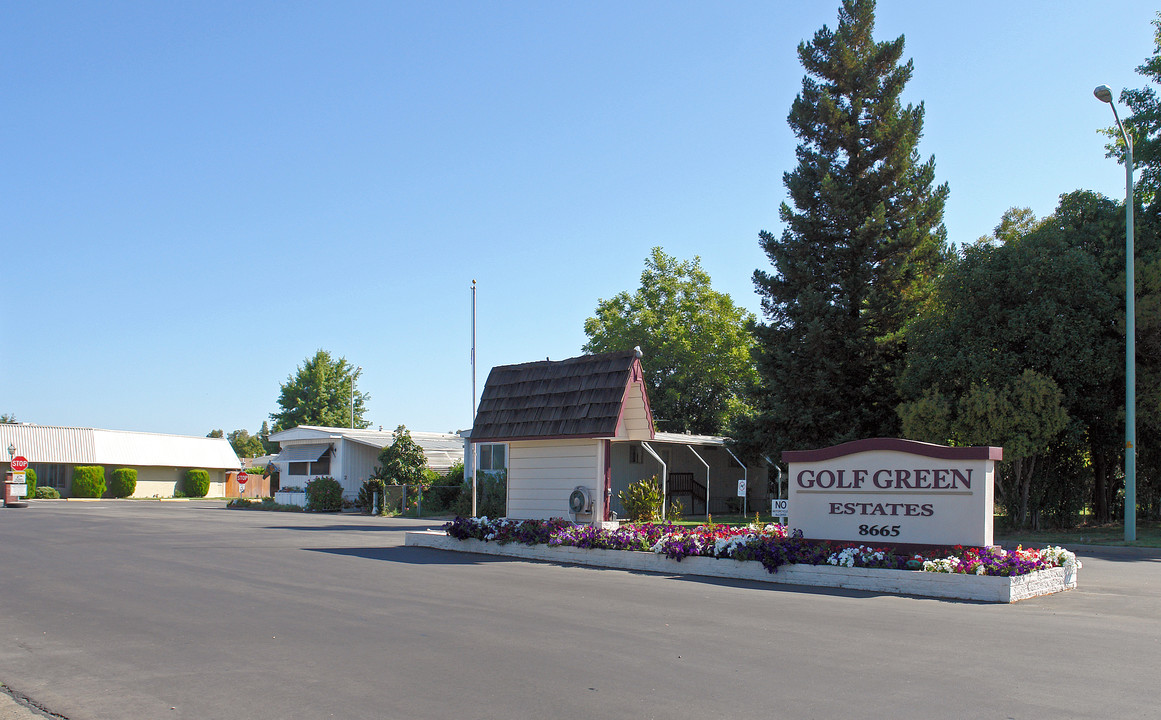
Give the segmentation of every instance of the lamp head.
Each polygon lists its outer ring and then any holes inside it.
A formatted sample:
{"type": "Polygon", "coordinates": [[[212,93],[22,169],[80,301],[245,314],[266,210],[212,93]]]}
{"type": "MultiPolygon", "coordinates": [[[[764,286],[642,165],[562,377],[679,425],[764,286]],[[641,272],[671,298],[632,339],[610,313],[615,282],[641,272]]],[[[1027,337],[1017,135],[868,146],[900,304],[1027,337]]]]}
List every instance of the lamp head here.
{"type": "Polygon", "coordinates": [[[1099,100],[1106,103],[1112,103],[1112,89],[1107,85],[1102,84],[1096,87],[1093,92],[1095,97],[1099,100]]]}

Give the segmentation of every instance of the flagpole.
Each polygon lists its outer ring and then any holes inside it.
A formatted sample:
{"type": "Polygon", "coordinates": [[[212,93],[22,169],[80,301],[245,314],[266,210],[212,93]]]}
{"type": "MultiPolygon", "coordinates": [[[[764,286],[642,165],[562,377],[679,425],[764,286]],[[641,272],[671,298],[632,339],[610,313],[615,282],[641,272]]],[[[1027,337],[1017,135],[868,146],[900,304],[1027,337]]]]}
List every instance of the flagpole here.
{"type": "MultiPolygon", "coordinates": [[[[471,338],[472,342],[471,353],[472,381],[472,418],[473,426],[476,413],[476,401],[477,397],[476,386],[476,282],[473,278],[471,289],[471,306],[472,310],[471,323],[471,338]]],[[[478,464],[475,457],[475,449],[473,444],[473,450],[471,454],[472,466],[471,470],[472,484],[472,517],[477,517],[477,501],[476,468],[478,464]]]]}

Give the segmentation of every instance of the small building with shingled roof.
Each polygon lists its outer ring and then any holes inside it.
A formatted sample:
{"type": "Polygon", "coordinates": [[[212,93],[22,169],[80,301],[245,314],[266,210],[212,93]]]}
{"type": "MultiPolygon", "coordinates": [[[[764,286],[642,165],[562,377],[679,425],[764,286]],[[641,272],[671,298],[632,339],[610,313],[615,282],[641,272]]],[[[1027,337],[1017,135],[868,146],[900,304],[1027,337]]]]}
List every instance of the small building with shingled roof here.
{"type": "Polygon", "coordinates": [[[507,516],[520,519],[566,517],[589,522],[611,521],[624,510],[617,495],[635,481],[657,476],[666,490],[666,507],[679,500],[688,515],[742,511],[737,480],[747,478],[752,498],[767,497],[764,470],[758,483],[755,469],[746,469],[728,449],[726,437],[656,433],[639,352],[625,351],[494,367],[488,376],[469,437],[469,467],[479,470],[504,469],[507,473],[507,516]],[[583,488],[589,501],[583,513],[570,511],[570,495],[583,488]],[[504,459],[500,468],[494,459],[504,459]]]}

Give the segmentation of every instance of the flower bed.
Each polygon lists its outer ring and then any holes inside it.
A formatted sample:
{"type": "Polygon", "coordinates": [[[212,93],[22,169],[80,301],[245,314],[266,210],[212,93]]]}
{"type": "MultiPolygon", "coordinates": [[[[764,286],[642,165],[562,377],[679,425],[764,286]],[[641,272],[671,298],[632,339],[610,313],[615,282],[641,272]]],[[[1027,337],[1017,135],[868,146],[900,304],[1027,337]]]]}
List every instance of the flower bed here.
{"type": "Polygon", "coordinates": [[[1042,550],[1018,548],[1010,552],[998,546],[982,548],[957,546],[909,554],[897,554],[891,548],[803,539],[800,532],[790,533],[781,525],[743,526],[706,525],[690,527],[667,524],[627,524],[608,530],[588,525],[575,525],[565,520],[520,520],[458,517],[443,527],[448,535],[461,540],[471,538],[487,542],[537,544],[595,549],[652,551],[678,561],[691,555],[760,562],[771,574],[787,563],[1000,576],[1017,576],[1055,567],[1080,569],[1075,554],[1060,547],[1049,546],[1042,550]]]}
{"type": "Polygon", "coordinates": [[[904,555],[885,547],[808,540],[777,525],[737,527],[717,526],[686,527],[654,524],[624,525],[609,531],[556,519],[551,521],[458,518],[444,526],[444,533],[408,533],[406,544],[602,566],[690,574],[1000,602],[1010,602],[1075,587],[1079,563],[1072,552],[1059,548],[1005,550],[1001,548],[936,548],[904,555]]]}

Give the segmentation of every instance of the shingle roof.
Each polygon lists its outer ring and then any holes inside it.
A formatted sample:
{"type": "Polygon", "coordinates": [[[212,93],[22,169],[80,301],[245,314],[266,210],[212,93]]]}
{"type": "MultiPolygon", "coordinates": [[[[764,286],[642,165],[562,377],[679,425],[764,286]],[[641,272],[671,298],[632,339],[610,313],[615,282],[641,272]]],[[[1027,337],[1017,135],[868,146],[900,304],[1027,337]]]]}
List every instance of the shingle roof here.
{"type": "Polygon", "coordinates": [[[640,368],[635,351],[582,356],[559,361],[544,361],[493,367],[484,388],[471,434],[471,441],[575,436],[584,437],[611,437],[616,434],[628,385],[635,380],[634,366],[640,368]]]}

